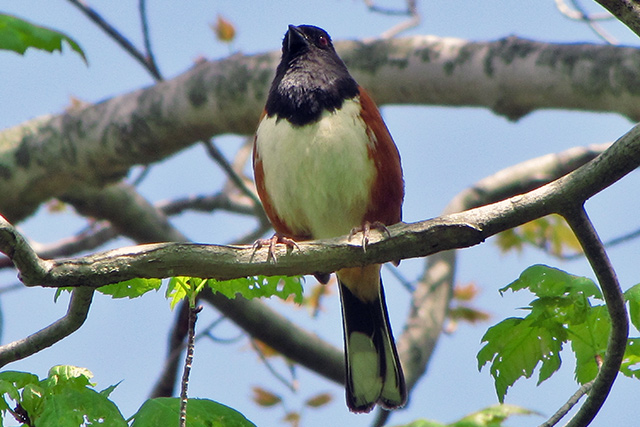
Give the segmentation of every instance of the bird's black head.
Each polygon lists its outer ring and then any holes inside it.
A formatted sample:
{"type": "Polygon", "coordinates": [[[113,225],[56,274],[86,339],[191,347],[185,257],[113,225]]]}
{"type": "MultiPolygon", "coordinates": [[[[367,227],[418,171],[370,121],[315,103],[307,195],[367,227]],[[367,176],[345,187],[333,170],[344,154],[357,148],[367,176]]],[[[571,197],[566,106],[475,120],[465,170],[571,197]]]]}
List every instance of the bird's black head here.
{"type": "Polygon", "coordinates": [[[301,125],[318,120],[324,110],[333,111],[341,107],[344,100],[355,97],[358,93],[358,87],[334,49],[331,39],[327,32],[321,28],[309,25],[290,26],[283,41],[281,62],[278,66],[275,79],[272,84],[267,102],[266,109],[269,116],[277,114],[279,119],[286,119],[295,125],[301,125]]]}
{"type": "Polygon", "coordinates": [[[307,25],[303,25],[297,26],[289,25],[288,30],[284,37],[282,50],[283,54],[283,61],[285,58],[289,61],[306,54],[323,56],[328,59],[337,57],[330,37],[326,31],[318,27],[307,25]]]}

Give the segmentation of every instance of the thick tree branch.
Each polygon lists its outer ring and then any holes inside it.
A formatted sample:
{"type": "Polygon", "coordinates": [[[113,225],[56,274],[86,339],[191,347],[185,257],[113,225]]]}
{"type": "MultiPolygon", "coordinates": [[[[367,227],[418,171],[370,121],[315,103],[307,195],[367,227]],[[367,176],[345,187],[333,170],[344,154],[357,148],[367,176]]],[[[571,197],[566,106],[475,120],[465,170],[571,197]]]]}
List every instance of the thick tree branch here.
{"type": "MultiPolygon", "coordinates": [[[[252,56],[235,56],[219,61],[202,63],[174,79],[93,105],[69,111],[62,115],[42,117],[0,132],[0,195],[0,211],[13,223],[31,214],[44,201],[68,192],[70,188],[80,182],[100,186],[117,181],[134,165],[153,163],[201,140],[225,133],[250,134],[254,132],[279,56],[278,51],[252,56]]],[[[428,36],[417,36],[383,41],[335,43],[359,83],[368,88],[380,104],[418,104],[482,106],[514,119],[538,108],[556,108],[616,112],[632,118],[640,118],[640,97],[636,71],[640,66],[640,51],[634,48],[575,44],[567,45],[538,43],[513,37],[492,42],[473,42],[428,36]]]]}
{"type": "Polygon", "coordinates": [[[23,339],[1,346],[0,347],[0,367],[17,360],[23,359],[52,345],[66,337],[80,328],[86,319],[92,300],[94,289],[79,287],[72,291],[71,299],[69,305],[66,315],[49,326],[23,339]]]}
{"type": "Polygon", "coordinates": [[[640,4],[635,0],[595,0],[601,5],[639,36],[640,36],[640,4]]]}

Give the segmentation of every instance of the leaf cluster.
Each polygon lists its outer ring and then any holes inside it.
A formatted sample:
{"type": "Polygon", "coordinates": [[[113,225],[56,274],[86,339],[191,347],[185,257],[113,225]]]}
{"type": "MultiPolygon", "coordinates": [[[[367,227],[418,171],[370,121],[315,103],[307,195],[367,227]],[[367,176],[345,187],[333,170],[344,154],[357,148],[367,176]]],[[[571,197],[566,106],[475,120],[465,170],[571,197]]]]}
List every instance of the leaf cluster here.
{"type": "MultiPolygon", "coordinates": [[[[99,391],[94,390],[95,384],[91,383],[92,374],[88,369],[72,366],[56,366],[50,369],[47,378],[41,380],[34,374],[15,371],[7,371],[0,373],[0,411],[4,416],[8,413],[25,426],[36,426],[76,427],[86,425],[101,425],[107,427],[156,427],[162,425],[177,425],[180,413],[180,400],[176,398],[159,398],[147,400],[130,420],[126,420],[117,407],[108,397],[118,384],[99,391]]],[[[189,427],[221,426],[240,427],[255,427],[242,414],[222,404],[207,399],[189,399],[188,404],[189,411],[187,418],[189,427]]],[[[0,418],[0,426],[4,426],[3,418],[0,418]]]]}
{"type": "MultiPolygon", "coordinates": [[[[90,381],[93,375],[89,370],[73,366],[56,366],[50,369],[47,378],[40,380],[35,374],[15,371],[7,371],[0,373],[0,411],[4,414],[9,413],[24,425],[71,427],[76,427],[80,425],[106,425],[115,427],[128,426],[126,421],[114,403],[108,399],[110,393],[117,387],[113,386],[101,391],[96,391],[90,381]]],[[[0,418],[0,426],[5,425],[0,418]]]]}
{"type": "MultiPolygon", "coordinates": [[[[527,289],[537,297],[524,309],[530,313],[524,317],[510,317],[490,328],[481,340],[486,343],[477,356],[479,370],[490,362],[490,372],[494,380],[499,401],[503,402],[508,388],[521,377],[530,378],[539,364],[538,385],[553,375],[562,364],[560,353],[568,342],[576,360],[575,378],[578,383],[584,384],[594,379],[604,357],[611,328],[611,322],[604,302],[601,292],[592,280],[543,265],[535,265],[526,269],[518,279],[500,290],[501,294],[509,290],[514,292],[527,289]]],[[[621,371],[624,375],[640,379],[640,369],[633,366],[640,363],[640,338],[630,338],[628,343],[621,371]]],[[[624,293],[630,308],[632,323],[640,330],[640,285],[636,285],[624,293]]]]}

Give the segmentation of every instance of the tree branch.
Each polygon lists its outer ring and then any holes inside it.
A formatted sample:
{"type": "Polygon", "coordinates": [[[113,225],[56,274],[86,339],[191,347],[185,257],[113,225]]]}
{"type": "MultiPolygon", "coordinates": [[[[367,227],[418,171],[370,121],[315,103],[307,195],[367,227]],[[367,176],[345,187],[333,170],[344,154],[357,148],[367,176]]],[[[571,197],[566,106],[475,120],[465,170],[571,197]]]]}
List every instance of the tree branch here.
{"type": "Polygon", "coordinates": [[[96,10],[92,8],[83,0],[67,0],[77,8],[109,36],[138,62],[151,74],[156,81],[163,80],[153,62],[141,52],[121,33],[101,16],[96,10]]]}
{"type": "Polygon", "coordinates": [[[145,50],[145,60],[146,68],[154,78],[157,81],[164,80],[158,68],[151,44],[148,22],[148,18],[146,10],[146,0],[139,0],[139,8],[140,20],[145,50]]]}
{"type": "MultiPolygon", "coordinates": [[[[197,142],[223,133],[250,134],[254,132],[279,56],[278,52],[252,56],[235,56],[215,62],[204,62],[175,78],[153,86],[55,116],[42,117],[0,132],[3,149],[0,160],[0,210],[11,222],[17,222],[33,212],[42,202],[65,193],[79,183],[100,186],[120,180],[135,165],[153,163],[197,142]]],[[[514,120],[538,108],[557,108],[615,112],[634,118],[640,118],[640,95],[637,91],[636,71],[640,66],[640,51],[634,48],[575,44],[567,45],[538,43],[513,37],[492,42],[468,42],[425,35],[381,41],[335,43],[359,83],[371,91],[379,104],[419,104],[483,106],[514,120]]]]}
{"type": "Polygon", "coordinates": [[[590,382],[583,384],[568,400],[558,411],[545,422],[538,427],[553,427],[578,403],[582,396],[588,393],[591,389],[593,385],[594,381],[590,381],[590,382]]]}
{"type": "Polygon", "coordinates": [[[69,305],[66,315],[49,326],[33,334],[26,338],[1,346],[0,347],[0,368],[9,363],[25,358],[50,346],[61,340],[77,330],[85,322],[92,300],[94,289],[89,288],[79,287],[72,291],[71,299],[69,305]]]}
{"type": "Polygon", "coordinates": [[[566,426],[570,427],[580,427],[589,425],[604,403],[619,372],[626,348],[629,330],[628,317],[625,305],[624,297],[615,272],[606,253],[605,249],[584,209],[581,204],[580,209],[569,209],[562,214],[571,227],[582,247],[588,260],[591,265],[600,284],[611,321],[611,330],[603,363],[592,386],[587,399],[578,412],[566,426]]]}
{"type": "Polygon", "coordinates": [[[640,36],[640,4],[634,0],[596,0],[600,5],[606,9],[619,20],[623,23],[639,36],[640,36]]]}

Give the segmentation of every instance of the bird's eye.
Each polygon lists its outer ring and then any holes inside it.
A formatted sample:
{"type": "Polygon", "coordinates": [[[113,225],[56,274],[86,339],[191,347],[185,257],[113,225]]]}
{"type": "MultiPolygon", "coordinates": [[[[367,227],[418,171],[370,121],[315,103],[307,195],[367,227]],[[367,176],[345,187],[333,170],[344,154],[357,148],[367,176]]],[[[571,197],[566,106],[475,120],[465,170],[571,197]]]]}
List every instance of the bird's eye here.
{"type": "Polygon", "coordinates": [[[329,45],[329,41],[327,37],[323,35],[320,35],[318,39],[318,45],[323,48],[328,46],[329,45]]]}

